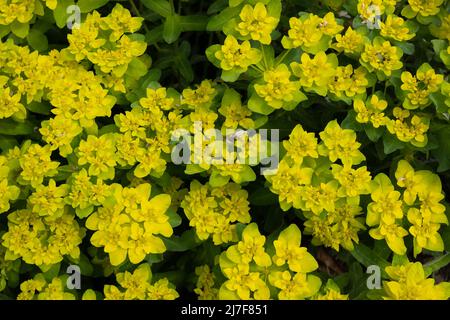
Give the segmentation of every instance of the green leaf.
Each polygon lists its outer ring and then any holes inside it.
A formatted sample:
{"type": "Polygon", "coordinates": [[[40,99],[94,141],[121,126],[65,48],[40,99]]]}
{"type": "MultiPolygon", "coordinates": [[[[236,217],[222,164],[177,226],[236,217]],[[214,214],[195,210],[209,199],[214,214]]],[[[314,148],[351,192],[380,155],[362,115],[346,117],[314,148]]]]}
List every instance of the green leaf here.
{"type": "Polygon", "coordinates": [[[221,11],[227,7],[228,7],[228,0],[216,0],[208,7],[207,14],[210,15],[218,12],[221,11]]]}
{"type": "Polygon", "coordinates": [[[141,0],[141,1],[144,5],[146,7],[152,10],[158,14],[164,17],[166,17],[170,16],[172,12],[171,7],[169,2],[165,0],[141,0]]]}
{"type": "Polygon", "coordinates": [[[253,205],[258,206],[264,206],[278,204],[278,196],[266,188],[262,187],[250,194],[249,198],[249,202],[253,205]]]}
{"type": "Polygon", "coordinates": [[[209,184],[213,187],[221,187],[225,185],[229,182],[230,178],[227,176],[223,176],[218,173],[219,172],[213,171],[209,179],[209,184]]]}
{"type": "Polygon", "coordinates": [[[384,131],[384,129],[382,128],[375,128],[371,125],[367,125],[369,126],[365,126],[365,132],[370,140],[374,142],[378,141],[381,136],[383,135],[384,131]]]}
{"type": "Polygon", "coordinates": [[[0,150],[3,152],[12,148],[18,144],[16,139],[13,138],[8,136],[1,136],[0,134],[0,150]]]}
{"type": "Polygon", "coordinates": [[[49,282],[50,282],[55,278],[58,276],[60,269],[60,263],[45,267],[43,271],[44,271],[43,275],[45,279],[49,282]]]}
{"type": "Polygon", "coordinates": [[[29,24],[27,23],[21,23],[16,20],[14,20],[10,27],[13,34],[20,38],[24,38],[28,35],[29,31],[29,24]]]}
{"type": "Polygon", "coordinates": [[[180,236],[173,236],[169,238],[162,238],[168,252],[169,251],[178,252],[182,252],[190,250],[198,246],[201,242],[197,240],[196,233],[194,229],[189,229],[191,230],[186,231],[180,236]]]}
{"type": "Polygon", "coordinates": [[[181,16],[180,18],[180,22],[181,28],[183,32],[190,31],[205,31],[209,18],[208,16],[202,15],[190,15],[188,16],[181,16]]]}
{"type": "Polygon", "coordinates": [[[87,276],[91,276],[93,273],[94,269],[89,259],[85,254],[81,253],[80,256],[80,258],[78,264],[80,268],[81,274],[87,276]]]}
{"type": "Polygon", "coordinates": [[[401,15],[409,19],[413,19],[415,17],[417,13],[413,11],[411,7],[408,5],[404,7],[401,12],[401,15]]]}
{"type": "Polygon", "coordinates": [[[140,59],[135,57],[131,61],[128,65],[128,68],[126,72],[126,75],[131,77],[132,78],[137,79],[143,76],[147,73],[147,67],[145,63],[141,60],[140,59]]]}
{"type": "Polygon", "coordinates": [[[172,14],[174,15],[169,15],[164,23],[162,36],[165,41],[169,44],[170,44],[176,41],[181,33],[182,29],[181,28],[180,20],[180,16],[176,14],[172,14]]]}
{"type": "Polygon", "coordinates": [[[371,249],[363,244],[359,243],[354,246],[354,250],[350,252],[353,257],[359,262],[366,267],[372,265],[376,265],[380,267],[383,277],[388,277],[384,270],[387,266],[391,265],[376,252],[371,249]]]}
{"type": "Polygon", "coordinates": [[[263,57],[259,63],[256,65],[263,67],[264,70],[271,69],[275,64],[275,58],[274,49],[272,46],[268,45],[263,45],[262,48],[262,53],[263,57]]]}
{"type": "Polygon", "coordinates": [[[265,115],[272,113],[275,109],[268,105],[265,100],[256,94],[253,94],[248,102],[248,108],[252,111],[265,115]]]}
{"type": "Polygon", "coordinates": [[[94,210],[94,206],[91,205],[86,208],[82,209],[78,207],[78,208],[75,209],[76,215],[81,219],[85,218],[90,215],[93,211],[94,210]]]}
{"type": "Polygon", "coordinates": [[[0,25],[0,39],[7,35],[10,31],[10,26],[8,25],[4,26],[6,25],[0,25]]]}
{"type": "Polygon", "coordinates": [[[182,221],[181,217],[179,216],[173,208],[169,208],[166,213],[166,214],[169,218],[169,224],[170,224],[172,228],[174,228],[180,225],[181,225],[182,221]]]}
{"type": "Polygon", "coordinates": [[[149,46],[150,45],[157,43],[163,40],[163,25],[159,25],[148,32],[146,33],[145,38],[145,39],[149,46]]]}
{"type": "Polygon", "coordinates": [[[223,27],[223,26],[240,13],[240,6],[236,7],[229,7],[223,10],[217,15],[213,16],[209,21],[207,25],[207,31],[221,31],[223,27]]]}
{"type": "Polygon", "coordinates": [[[51,110],[51,105],[47,103],[41,102],[32,101],[31,103],[27,104],[25,104],[25,108],[34,113],[45,115],[49,115],[51,110]]]}
{"type": "Polygon", "coordinates": [[[394,41],[394,43],[397,47],[401,48],[404,53],[404,54],[409,55],[413,55],[415,51],[415,47],[414,44],[407,42],[394,41]]]}
{"type": "Polygon", "coordinates": [[[445,102],[446,102],[446,96],[445,96],[439,92],[436,92],[429,95],[431,101],[432,101],[436,108],[437,112],[444,113],[448,111],[448,108],[445,102]]]}
{"type": "Polygon", "coordinates": [[[28,34],[27,39],[29,45],[34,49],[41,52],[46,51],[48,48],[48,41],[46,36],[39,30],[33,28],[28,34]]]}
{"type": "Polygon", "coordinates": [[[384,151],[386,155],[391,153],[397,150],[405,148],[404,147],[404,143],[397,139],[396,136],[395,136],[391,134],[385,134],[383,138],[384,151]]]}
{"type": "Polygon", "coordinates": [[[432,42],[433,48],[436,54],[438,54],[443,50],[447,48],[447,42],[444,40],[438,39],[434,39],[430,41],[432,42]]]}
{"type": "Polygon", "coordinates": [[[354,110],[350,110],[347,114],[346,119],[345,117],[341,124],[341,127],[345,129],[351,129],[355,131],[362,131],[364,128],[363,124],[360,123],[356,121],[356,113],[354,110]]]}
{"type": "Polygon", "coordinates": [[[74,0],[58,0],[57,5],[57,6],[53,12],[53,14],[56,24],[59,28],[63,28],[66,26],[69,15],[67,12],[67,8],[72,5],[74,5],[74,0]]]}
{"type": "Polygon", "coordinates": [[[146,260],[150,265],[155,263],[159,263],[159,262],[163,261],[163,254],[150,254],[146,256],[146,260]]]}
{"type": "Polygon", "coordinates": [[[221,74],[221,78],[226,82],[234,82],[238,80],[241,74],[242,73],[231,70],[223,70],[221,74]]]}
{"type": "Polygon", "coordinates": [[[435,133],[439,147],[431,151],[432,156],[436,158],[439,164],[437,170],[438,172],[442,172],[450,169],[450,126],[447,125],[435,133]]]}
{"type": "Polygon", "coordinates": [[[446,254],[434,259],[431,261],[424,264],[424,269],[427,275],[428,276],[446,266],[450,263],[450,253],[446,253],[446,254]]]}
{"type": "Polygon", "coordinates": [[[103,6],[110,1],[108,0],[79,0],[77,3],[82,13],[87,13],[92,11],[103,6]]]}
{"type": "Polygon", "coordinates": [[[189,60],[184,54],[180,52],[175,56],[174,63],[175,66],[180,73],[183,78],[189,83],[191,83],[194,79],[194,73],[192,67],[192,66],[189,60]]]}
{"type": "Polygon", "coordinates": [[[0,120],[0,134],[11,135],[29,135],[33,133],[34,132],[34,128],[35,126],[30,122],[16,122],[9,119],[4,119],[0,120]]]}

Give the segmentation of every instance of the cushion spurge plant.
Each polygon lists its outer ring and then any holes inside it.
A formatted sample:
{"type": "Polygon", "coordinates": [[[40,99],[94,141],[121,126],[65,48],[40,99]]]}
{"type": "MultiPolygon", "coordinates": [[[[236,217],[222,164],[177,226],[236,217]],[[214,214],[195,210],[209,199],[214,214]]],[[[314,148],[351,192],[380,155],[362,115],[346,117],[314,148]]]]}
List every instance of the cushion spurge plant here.
{"type": "Polygon", "coordinates": [[[0,0],[0,299],[39,300],[150,300],[199,299],[273,300],[450,299],[450,185],[450,86],[447,75],[450,64],[450,0],[320,0],[302,1],[272,0],[78,0],[0,0]],[[67,285],[79,270],[80,290],[67,285]]]}

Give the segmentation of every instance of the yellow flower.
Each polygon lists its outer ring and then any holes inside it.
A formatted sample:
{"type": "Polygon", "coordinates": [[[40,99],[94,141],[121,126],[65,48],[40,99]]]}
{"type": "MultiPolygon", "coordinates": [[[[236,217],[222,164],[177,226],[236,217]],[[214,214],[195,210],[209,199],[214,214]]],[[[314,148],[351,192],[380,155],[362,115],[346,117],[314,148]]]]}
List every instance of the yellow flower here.
{"type": "Polygon", "coordinates": [[[436,15],[439,11],[440,10],[440,6],[443,4],[444,0],[408,0],[408,3],[411,10],[416,14],[418,14],[424,17],[436,15]]]}
{"type": "Polygon", "coordinates": [[[25,119],[27,113],[25,107],[20,103],[21,97],[20,92],[16,92],[12,91],[9,87],[3,88],[3,84],[2,77],[0,77],[0,119],[12,117],[16,119],[21,120],[25,119]]]}
{"type": "Polygon", "coordinates": [[[263,267],[267,267],[271,265],[270,256],[265,252],[264,247],[265,241],[265,237],[260,234],[256,223],[250,223],[243,231],[242,236],[242,240],[235,245],[231,246],[226,252],[227,257],[232,261],[238,264],[248,264],[254,261],[259,266],[263,267]]]}
{"type": "Polygon", "coordinates": [[[431,251],[437,251],[441,252],[444,251],[444,243],[442,238],[438,231],[440,227],[440,223],[434,223],[427,220],[429,219],[424,219],[419,209],[415,208],[410,208],[407,215],[408,221],[413,225],[409,228],[409,232],[414,236],[414,256],[422,252],[423,248],[427,249],[431,251]]]}
{"type": "Polygon", "coordinates": [[[362,215],[362,208],[358,206],[359,198],[354,198],[357,200],[349,200],[342,198],[337,201],[334,209],[327,211],[326,216],[322,215],[317,215],[309,213],[305,214],[308,220],[304,223],[305,227],[305,234],[310,234],[313,236],[312,245],[324,245],[339,251],[341,245],[345,249],[350,251],[354,249],[354,242],[358,243],[359,239],[358,234],[359,230],[365,230],[363,218],[357,216],[362,215]]]}
{"type": "Polygon", "coordinates": [[[263,44],[270,44],[271,40],[271,33],[276,27],[278,23],[278,19],[269,15],[267,9],[263,3],[259,2],[253,7],[250,5],[246,4],[242,9],[239,15],[241,21],[237,23],[236,29],[241,35],[260,42],[263,44]]]}
{"type": "Polygon", "coordinates": [[[66,283],[61,279],[56,277],[45,287],[44,288],[38,295],[38,300],[75,300],[75,296],[71,293],[65,292],[66,287],[66,283]]]}
{"type": "Polygon", "coordinates": [[[380,17],[385,11],[385,6],[383,2],[383,0],[358,0],[357,9],[360,16],[365,23],[370,23],[374,26],[376,26],[377,21],[380,17]]]}
{"type": "Polygon", "coordinates": [[[227,89],[222,100],[221,106],[217,111],[226,118],[223,124],[223,127],[233,129],[237,129],[239,126],[246,129],[254,128],[254,121],[250,117],[252,113],[247,106],[243,106],[241,102],[241,97],[238,92],[232,89],[227,89]]]}
{"type": "Polygon", "coordinates": [[[344,294],[341,294],[339,286],[331,279],[329,279],[326,284],[325,288],[324,289],[325,293],[316,296],[317,301],[318,300],[347,300],[349,299],[348,295],[344,294]]]}
{"type": "Polygon", "coordinates": [[[195,180],[191,183],[189,192],[181,202],[181,206],[184,210],[185,215],[189,220],[189,225],[195,228],[197,236],[202,240],[207,240],[212,234],[214,243],[218,244],[237,241],[236,225],[233,222],[250,223],[248,193],[237,184],[229,183],[224,186],[212,188],[209,184],[203,185],[195,180]]]}
{"type": "Polygon", "coordinates": [[[367,41],[367,39],[364,35],[359,32],[354,30],[350,27],[348,27],[344,35],[338,34],[335,37],[336,43],[333,44],[333,48],[340,52],[343,52],[347,54],[360,54],[364,50],[364,46],[367,41]]]}
{"type": "Polygon", "coordinates": [[[397,219],[401,219],[403,216],[402,202],[400,198],[401,193],[395,190],[389,178],[384,174],[378,174],[373,181],[371,189],[371,199],[374,201],[367,206],[367,225],[372,226],[383,222],[389,225],[393,224],[397,219]]]}
{"type": "Polygon", "coordinates": [[[117,158],[116,153],[115,139],[113,134],[105,134],[99,137],[89,135],[86,140],[81,141],[76,151],[78,158],[78,165],[88,165],[89,167],[88,171],[89,175],[97,176],[104,179],[113,179],[115,172],[114,167],[115,167],[117,158]]]}
{"type": "Polygon", "coordinates": [[[255,84],[254,87],[257,94],[266,101],[269,106],[276,109],[280,109],[285,102],[289,102],[295,99],[295,96],[300,87],[300,83],[297,81],[290,81],[291,73],[285,64],[280,64],[274,69],[268,70],[264,72],[264,82],[261,84],[255,84]]]}
{"type": "Polygon", "coordinates": [[[335,74],[338,63],[336,55],[333,54],[327,55],[323,51],[319,51],[312,60],[309,55],[305,53],[302,54],[301,59],[301,64],[294,62],[291,65],[292,70],[294,75],[300,78],[300,84],[307,90],[311,89],[320,95],[325,96],[328,89],[328,84],[335,74]]]}
{"type": "Polygon", "coordinates": [[[148,299],[153,300],[174,300],[178,298],[179,296],[178,292],[174,289],[172,284],[170,284],[167,278],[162,278],[149,287],[147,291],[147,295],[148,299]]]}
{"type": "Polygon", "coordinates": [[[294,272],[305,273],[311,272],[317,269],[318,265],[313,256],[309,253],[305,247],[300,247],[301,239],[301,233],[299,229],[295,224],[292,224],[282,231],[279,236],[278,239],[273,242],[275,249],[275,254],[272,259],[276,266],[281,266],[287,263],[290,270],[294,272]]]}
{"type": "Polygon", "coordinates": [[[412,39],[415,35],[415,33],[411,33],[407,25],[405,25],[405,21],[400,17],[393,15],[388,15],[385,21],[380,23],[380,34],[384,37],[391,38],[398,41],[406,41],[412,39]]]}
{"type": "Polygon", "coordinates": [[[327,124],[323,132],[319,133],[323,142],[319,146],[319,154],[328,156],[331,161],[334,162],[339,158],[344,164],[351,164],[356,165],[365,160],[365,156],[359,151],[360,143],[356,141],[356,134],[353,130],[347,129],[342,129],[335,119],[327,124]]]}
{"type": "Polygon", "coordinates": [[[227,258],[226,254],[224,251],[220,256],[219,261],[222,272],[228,280],[225,281],[220,288],[219,293],[219,299],[235,300],[239,299],[244,300],[254,299],[258,300],[270,298],[270,292],[268,287],[264,280],[260,277],[264,276],[259,272],[251,272],[249,266],[244,264],[236,264],[227,258]]]}
{"type": "Polygon", "coordinates": [[[49,145],[43,147],[37,144],[32,144],[25,148],[26,150],[22,155],[19,160],[20,166],[22,170],[20,177],[25,184],[31,184],[32,187],[36,187],[43,182],[44,177],[54,176],[57,172],[57,167],[59,166],[59,162],[53,161],[51,159],[51,149],[49,145]]]}
{"type": "Polygon", "coordinates": [[[389,300],[447,300],[450,296],[450,283],[446,282],[442,282],[436,285],[434,278],[427,279],[423,266],[420,262],[408,262],[406,265],[389,266],[385,269],[387,273],[392,280],[383,282],[383,287],[385,294],[382,298],[389,300]]]}
{"type": "Polygon", "coordinates": [[[442,74],[436,74],[434,69],[427,63],[423,63],[418,69],[414,77],[410,72],[406,71],[402,73],[401,78],[402,82],[401,89],[406,92],[406,96],[402,106],[410,110],[419,108],[423,108],[427,106],[431,103],[429,96],[432,93],[437,92],[440,88],[444,80],[442,74]]]}
{"type": "Polygon", "coordinates": [[[217,300],[218,296],[218,289],[214,288],[215,282],[215,278],[214,274],[210,271],[210,267],[208,265],[204,265],[195,268],[195,273],[198,277],[195,290],[194,291],[198,296],[198,300],[217,300]]]}
{"type": "Polygon", "coordinates": [[[82,132],[82,128],[78,124],[77,122],[71,119],[66,118],[62,116],[58,116],[42,122],[41,127],[39,131],[42,135],[44,140],[50,145],[52,150],[59,148],[60,155],[65,157],[70,154],[71,154],[73,150],[71,144],[72,140],[82,132]]]}
{"type": "Polygon", "coordinates": [[[310,184],[314,170],[310,168],[300,166],[299,164],[290,166],[283,158],[279,164],[278,169],[275,175],[266,176],[266,179],[271,182],[271,191],[279,195],[279,202],[281,207],[284,211],[288,210],[292,206],[295,208],[300,208],[301,193],[303,192],[302,186],[310,184]]]}
{"type": "Polygon", "coordinates": [[[364,66],[370,71],[374,70],[382,72],[385,76],[390,76],[392,72],[401,68],[404,64],[400,60],[403,54],[402,50],[396,46],[392,46],[389,41],[386,41],[379,37],[376,37],[371,44],[366,44],[364,51],[361,56],[360,63],[364,66]]]}
{"type": "Polygon", "coordinates": [[[28,201],[32,208],[32,211],[42,216],[47,216],[52,219],[54,219],[60,216],[64,213],[64,209],[65,203],[64,198],[68,193],[68,185],[64,184],[57,187],[55,182],[52,178],[48,184],[48,186],[41,185],[36,188],[36,191],[29,196],[28,201]]]}
{"type": "Polygon", "coordinates": [[[335,164],[331,165],[332,169],[332,173],[334,177],[341,185],[338,191],[338,195],[345,197],[354,197],[361,194],[368,194],[370,190],[371,175],[366,166],[363,166],[357,169],[354,169],[348,166],[342,166],[335,164]]]}
{"type": "Polygon", "coordinates": [[[314,133],[309,133],[304,130],[299,123],[292,131],[289,136],[289,140],[283,141],[283,145],[287,152],[287,153],[294,163],[301,163],[304,157],[318,158],[317,147],[317,139],[314,133]]]}
{"type": "Polygon", "coordinates": [[[78,259],[80,254],[79,245],[81,243],[84,233],[74,218],[74,215],[65,213],[59,217],[53,220],[45,220],[40,217],[28,209],[23,209],[12,213],[8,215],[8,231],[2,236],[3,244],[8,250],[7,252],[13,260],[20,257],[28,264],[43,265],[51,265],[60,262],[65,255],[69,255],[74,259],[78,259]]]}
{"type": "Polygon", "coordinates": [[[135,299],[144,300],[146,297],[147,291],[150,286],[150,281],[152,276],[151,271],[149,265],[145,263],[136,268],[133,273],[126,271],[123,273],[118,273],[116,276],[117,281],[125,291],[124,294],[124,300],[131,300],[135,299]]]}
{"type": "Polygon", "coordinates": [[[220,48],[220,50],[216,51],[215,56],[220,62],[220,66],[223,70],[230,71],[234,71],[240,73],[247,71],[248,67],[253,64],[257,64],[261,60],[262,56],[259,50],[252,48],[249,41],[245,41],[241,44],[231,35],[226,37],[224,44],[220,48]]]}
{"type": "Polygon", "coordinates": [[[184,89],[182,93],[183,98],[182,103],[187,104],[190,108],[194,108],[202,106],[209,106],[217,93],[213,83],[211,80],[202,80],[201,84],[197,85],[195,90],[191,89],[184,89]]]}
{"type": "Polygon", "coordinates": [[[313,14],[302,14],[299,18],[293,17],[289,20],[290,29],[287,36],[282,37],[282,44],[284,48],[288,49],[301,47],[307,53],[315,54],[320,51],[325,51],[328,47],[331,41],[332,36],[340,32],[344,28],[338,24],[334,17],[334,13],[330,12],[321,18],[313,14]]]}
{"type": "Polygon", "coordinates": [[[167,93],[167,89],[164,87],[155,89],[149,88],[146,89],[146,97],[140,99],[139,101],[141,106],[145,109],[150,111],[154,113],[158,113],[162,110],[171,110],[174,106],[175,101],[174,98],[168,97],[167,93]]]}
{"type": "Polygon", "coordinates": [[[289,271],[274,271],[269,274],[269,281],[272,285],[280,290],[278,294],[278,299],[283,300],[302,300],[306,298],[311,297],[316,294],[319,290],[321,285],[321,279],[313,275],[307,275],[303,273],[296,273],[293,277],[289,271]]]}

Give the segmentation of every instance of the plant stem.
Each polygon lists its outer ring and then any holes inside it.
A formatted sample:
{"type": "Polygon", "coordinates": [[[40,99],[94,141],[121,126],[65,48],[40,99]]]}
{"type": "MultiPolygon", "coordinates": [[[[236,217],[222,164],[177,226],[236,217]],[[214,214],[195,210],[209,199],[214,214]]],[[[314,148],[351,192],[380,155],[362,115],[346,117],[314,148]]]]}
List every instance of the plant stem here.
{"type": "MultiPolygon", "coordinates": [[[[129,2],[133,10],[137,16],[142,18],[142,15],[140,13],[133,0],[129,0],[129,2]]],[[[146,32],[149,32],[149,30],[145,23],[145,20],[143,23],[143,26],[146,32]]]]}

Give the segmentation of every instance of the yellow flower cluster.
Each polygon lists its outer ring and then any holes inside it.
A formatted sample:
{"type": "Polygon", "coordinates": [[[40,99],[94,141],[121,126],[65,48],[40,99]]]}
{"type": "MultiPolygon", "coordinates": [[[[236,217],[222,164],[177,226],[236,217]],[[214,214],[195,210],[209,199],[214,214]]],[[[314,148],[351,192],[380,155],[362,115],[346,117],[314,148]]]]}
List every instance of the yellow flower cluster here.
{"type": "Polygon", "coordinates": [[[214,288],[215,284],[215,278],[214,274],[210,271],[210,267],[208,265],[204,265],[195,268],[195,273],[198,277],[194,291],[198,296],[198,300],[215,300],[218,298],[218,294],[219,290],[216,288],[214,288]]]}
{"type": "Polygon", "coordinates": [[[288,31],[288,35],[283,37],[282,42],[283,47],[287,49],[295,48],[299,48],[308,53],[315,54],[326,49],[330,46],[332,38],[343,30],[343,26],[337,23],[333,12],[329,12],[322,18],[314,14],[302,14],[299,18],[293,17],[289,19],[290,30],[288,31]]]}
{"type": "Polygon", "coordinates": [[[75,297],[72,293],[64,291],[67,289],[65,281],[62,277],[55,277],[49,283],[45,278],[43,274],[37,274],[34,278],[23,282],[20,285],[20,292],[17,297],[18,300],[75,300],[75,297]]]}
{"type": "Polygon", "coordinates": [[[107,74],[111,73],[114,77],[119,78],[124,75],[133,59],[140,56],[145,52],[147,45],[144,41],[137,41],[126,34],[135,32],[140,29],[143,19],[139,17],[132,17],[128,10],[117,4],[109,15],[105,17],[101,17],[99,13],[95,11],[89,14],[79,28],[73,28],[72,33],[68,35],[69,47],[62,51],[69,57],[74,59],[79,62],[86,58],[95,65],[98,66],[103,73],[107,74]]]}
{"type": "Polygon", "coordinates": [[[314,298],[317,300],[347,300],[349,299],[347,294],[342,294],[338,285],[331,279],[329,279],[323,289],[323,293],[319,294],[314,298]]]}
{"type": "Polygon", "coordinates": [[[237,241],[236,222],[249,223],[251,219],[249,212],[249,203],[247,199],[248,193],[237,184],[233,183],[229,183],[222,187],[211,187],[208,183],[203,185],[195,179],[190,185],[189,192],[182,201],[181,206],[184,210],[185,215],[189,220],[189,225],[195,228],[197,236],[202,240],[206,240],[211,236],[216,245],[224,243],[237,241]]]}
{"type": "Polygon", "coordinates": [[[413,113],[408,110],[401,107],[394,107],[392,111],[393,118],[386,115],[388,106],[387,102],[380,93],[376,93],[369,97],[365,102],[361,99],[355,99],[353,107],[356,113],[356,121],[363,124],[370,123],[374,128],[385,127],[388,129],[389,133],[394,134],[401,141],[408,142],[417,147],[422,147],[426,145],[428,141],[427,134],[426,134],[429,128],[429,117],[426,115],[421,115],[413,113]]]}
{"type": "Polygon", "coordinates": [[[364,51],[361,55],[360,62],[366,69],[371,72],[376,71],[379,79],[385,79],[385,77],[391,76],[392,72],[401,68],[402,68],[403,64],[401,61],[401,57],[403,56],[403,51],[398,47],[392,46],[390,42],[381,37],[376,37],[372,42],[365,45],[364,51]]]}
{"type": "Polygon", "coordinates": [[[64,213],[58,218],[51,218],[42,217],[28,209],[23,209],[8,214],[8,231],[2,236],[3,244],[7,249],[5,257],[8,260],[13,260],[21,258],[28,264],[34,264],[40,266],[52,265],[62,261],[63,257],[68,255],[74,259],[78,259],[80,254],[79,244],[84,236],[84,229],[79,226],[73,215],[64,213]]]}
{"type": "Polygon", "coordinates": [[[422,109],[428,106],[431,102],[429,99],[429,95],[440,90],[440,86],[443,82],[443,75],[436,74],[434,69],[427,63],[423,63],[419,68],[414,76],[408,71],[403,72],[401,76],[402,83],[401,88],[406,94],[405,100],[403,103],[403,107],[410,110],[420,108],[422,109]]]}
{"type": "Polygon", "coordinates": [[[152,273],[148,264],[141,264],[135,269],[133,273],[126,271],[125,272],[116,274],[116,279],[121,288],[119,288],[113,285],[104,285],[104,296],[105,300],[173,300],[180,297],[172,284],[166,278],[162,278],[152,284],[152,273]]]}
{"type": "Polygon", "coordinates": [[[446,282],[435,284],[435,280],[427,278],[421,262],[409,263],[402,265],[390,266],[386,267],[386,271],[391,280],[383,282],[383,287],[385,294],[383,298],[387,300],[447,300],[450,296],[450,283],[446,282]]]}
{"type": "Polygon", "coordinates": [[[0,200],[0,213],[7,212],[10,208],[10,202],[14,201],[18,199],[20,193],[20,189],[11,182],[10,175],[10,168],[8,164],[7,158],[3,156],[0,156],[0,193],[2,196],[0,200]]]}
{"type": "Polygon", "coordinates": [[[29,27],[28,25],[34,17],[35,15],[44,16],[44,5],[53,10],[57,5],[57,0],[0,0],[0,26],[5,26],[10,27],[11,31],[22,38],[27,35],[29,27]],[[25,30],[25,33],[22,31],[25,30]]]}
{"type": "Polygon", "coordinates": [[[307,133],[299,124],[294,128],[287,141],[283,141],[283,145],[286,150],[286,154],[280,162],[277,172],[273,175],[266,175],[266,179],[270,182],[270,190],[278,195],[281,208],[286,211],[292,207],[302,210],[307,220],[305,224],[305,232],[313,235],[313,243],[317,245],[322,244],[338,250],[340,245],[349,250],[353,250],[353,242],[358,242],[358,231],[365,229],[361,218],[356,217],[362,214],[362,209],[359,204],[361,195],[368,194],[371,177],[365,166],[352,168],[366,159],[359,149],[360,144],[356,140],[356,133],[348,129],[342,129],[336,121],[331,121],[326,127],[324,131],[320,133],[321,143],[319,143],[314,133],[307,133]],[[339,160],[343,165],[334,162],[339,160]]]}
{"type": "Polygon", "coordinates": [[[61,154],[66,155],[71,152],[70,141],[82,131],[80,127],[89,128],[95,124],[94,119],[101,116],[110,116],[111,109],[116,101],[115,97],[108,95],[108,91],[103,88],[102,78],[95,76],[92,72],[88,71],[80,64],[68,61],[61,52],[53,50],[47,55],[40,54],[36,51],[30,53],[29,48],[17,46],[10,40],[4,43],[0,41],[0,64],[5,67],[1,70],[7,75],[0,78],[2,98],[6,104],[0,107],[0,116],[21,119],[25,118],[26,113],[19,101],[26,100],[27,104],[34,102],[40,103],[42,99],[49,101],[53,107],[52,113],[56,115],[54,119],[43,122],[41,132],[44,140],[51,145],[52,150],[61,148],[61,154]],[[11,92],[15,93],[7,99],[4,95],[11,92]],[[6,84],[8,88],[3,88],[6,84]]]}
{"type": "Polygon", "coordinates": [[[169,217],[166,212],[170,206],[171,202],[171,197],[167,194],[159,194],[150,198],[151,192],[151,186],[147,182],[134,187],[123,187],[117,184],[114,185],[113,197],[89,216],[86,222],[86,227],[91,230],[95,231],[91,238],[91,243],[97,247],[104,247],[104,251],[109,254],[110,261],[113,266],[120,265],[128,258],[131,263],[138,264],[143,261],[147,254],[154,253],[162,253],[166,251],[166,247],[163,241],[158,235],[169,237],[173,234],[172,226],[169,221],[169,217]]]}
{"type": "Polygon", "coordinates": [[[304,247],[300,247],[301,235],[299,228],[293,224],[281,231],[277,239],[273,241],[273,253],[272,257],[267,253],[265,247],[266,237],[261,235],[256,224],[252,222],[242,231],[242,240],[230,247],[220,255],[220,269],[227,279],[219,289],[219,299],[269,299],[273,293],[279,300],[302,299],[309,298],[317,293],[321,285],[321,280],[316,276],[309,274],[318,268],[318,264],[312,255],[304,247]]]}
{"type": "Polygon", "coordinates": [[[239,15],[240,21],[237,22],[236,31],[238,31],[241,36],[247,39],[257,40],[263,44],[270,44],[271,40],[271,33],[276,27],[278,23],[278,19],[268,13],[267,9],[263,3],[259,2],[253,7],[247,4],[243,8],[239,15]]]}
{"type": "Polygon", "coordinates": [[[414,238],[414,257],[421,252],[423,248],[433,251],[444,251],[444,243],[438,231],[442,223],[448,224],[448,220],[445,214],[445,207],[441,202],[444,198],[439,177],[431,172],[426,170],[415,171],[407,161],[401,160],[398,165],[395,175],[398,187],[403,188],[402,192],[396,191],[390,180],[385,174],[378,174],[374,179],[371,186],[371,196],[372,202],[368,204],[366,222],[369,227],[377,227],[369,230],[369,234],[375,239],[380,240],[384,239],[392,251],[400,255],[405,254],[407,249],[402,238],[408,235],[408,231],[403,228],[403,218],[406,212],[407,219],[411,224],[409,232],[414,238]]]}

